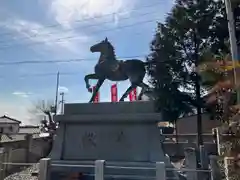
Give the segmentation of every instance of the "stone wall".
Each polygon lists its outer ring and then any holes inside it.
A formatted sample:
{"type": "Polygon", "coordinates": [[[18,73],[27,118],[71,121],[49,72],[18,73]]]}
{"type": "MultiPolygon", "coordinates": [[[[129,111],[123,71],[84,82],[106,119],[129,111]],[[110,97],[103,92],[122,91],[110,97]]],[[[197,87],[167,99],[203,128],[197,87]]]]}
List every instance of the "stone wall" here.
{"type": "Polygon", "coordinates": [[[41,158],[45,157],[49,154],[47,154],[50,144],[47,138],[37,138],[33,139],[32,137],[29,137],[25,139],[26,140],[9,142],[2,143],[2,147],[4,148],[4,152],[0,154],[0,166],[5,170],[0,173],[0,174],[3,173],[4,175],[2,176],[5,176],[16,171],[23,166],[18,165],[4,164],[3,163],[1,166],[1,162],[14,163],[34,163],[38,162],[41,158]]]}
{"type": "MultiPolygon", "coordinates": [[[[196,134],[197,132],[197,115],[194,115],[192,116],[181,118],[177,121],[177,126],[178,134],[196,134]]],[[[203,133],[212,133],[212,129],[215,128],[220,125],[220,122],[215,120],[210,120],[210,118],[208,114],[202,114],[202,129],[203,133]]]]}

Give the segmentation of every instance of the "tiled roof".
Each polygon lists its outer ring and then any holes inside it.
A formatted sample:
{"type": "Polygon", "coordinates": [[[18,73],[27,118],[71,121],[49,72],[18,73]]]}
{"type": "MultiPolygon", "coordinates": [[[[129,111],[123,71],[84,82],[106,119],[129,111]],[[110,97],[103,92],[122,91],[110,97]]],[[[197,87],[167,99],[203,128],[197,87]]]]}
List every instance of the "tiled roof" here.
{"type": "MultiPolygon", "coordinates": [[[[9,142],[20,141],[25,140],[25,138],[26,134],[16,134],[14,135],[2,135],[1,141],[0,141],[1,143],[5,142],[9,142]]],[[[33,138],[36,139],[41,137],[39,135],[41,134],[33,134],[33,138]]]]}
{"type": "Polygon", "coordinates": [[[0,118],[0,123],[16,123],[20,124],[22,122],[15,119],[9,117],[5,115],[1,117],[0,118]]]}
{"type": "Polygon", "coordinates": [[[19,135],[2,135],[1,142],[7,142],[20,141],[25,139],[25,135],[21,134],[19,135]]]}

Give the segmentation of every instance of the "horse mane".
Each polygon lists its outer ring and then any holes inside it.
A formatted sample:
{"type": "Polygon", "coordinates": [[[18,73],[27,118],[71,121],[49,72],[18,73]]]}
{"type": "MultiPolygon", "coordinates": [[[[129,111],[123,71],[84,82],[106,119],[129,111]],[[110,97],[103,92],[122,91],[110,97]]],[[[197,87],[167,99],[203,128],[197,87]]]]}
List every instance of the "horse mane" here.
{"type": "Polygon", "coordinates": [[[112,50],[108,52],[112,52],[113,53],[109,55],[111,55],[116,59],[115,49],[113,45],[109,42],[108,41],[108,46],[109,50],[112,50]]]}

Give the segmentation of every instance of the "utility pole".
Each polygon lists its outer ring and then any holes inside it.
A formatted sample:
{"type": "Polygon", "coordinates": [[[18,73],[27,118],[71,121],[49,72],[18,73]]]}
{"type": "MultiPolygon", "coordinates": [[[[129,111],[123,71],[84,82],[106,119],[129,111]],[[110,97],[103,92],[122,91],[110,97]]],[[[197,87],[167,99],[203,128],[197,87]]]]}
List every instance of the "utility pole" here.
{"type": "Polygon", "coordinates": [[[57,74],[56,88],[56,92],[55,103],[55,108],[54,106],[55,110],[54,108],[55,112],[55,116],[57,113],[58,101],[58,97],[59,83],[59,71],[57,74]]]}
{"type": "Polygon", "coordinates": [[[61,92],[60,94],[61,98],[61,102],[60,100],[61,106],[61,114],[64,114],[64,101],[65,103],[64,96],[64,92],[61,92]]]}
{"type": "MultiPolygon", "coordinates": [[[[231,53],[233,64],[234,78],[234,82],[236,86],[237,84],[237,76],[236,67],[236,63],[238,60],[238,55],[237,42],[235,28],[235,24],[233,14],[232,4],[232,0],[225,0],[226,13],[227,15],[228,22],[229,36],[231,49],[231,53]]],[[[240,101],[240,92],[238,88],[237,90],[237,102],[239,105],[240,101]]]]}
{"type": "Polygon", "coordinates": [[[202,107],[201,90],[200,81],[200,77],[196,70],[199,64],[199,45],[197,45],[197,31],[196,29],[194,35],[195,49],[194,58],[195,62],[195,66],[194,75],[195,75],[194,79],[195,89],[197,105],[197,139],[198,150],[201,148],[199,147],[203,145],[202,130],[202,107]]]}
{"type": "Polygon", "coordinates": [[[201,93],[200,84],[199,80],[200,78],[198,74],[196,74],[195,89],[196,87],[196,99],[198,104],[197,107],[197,139],[198,147],[199,149],[202,144],[203,146],[202,130],[202,113],[201,102],[200,104],[201,100],[201,93]]]}

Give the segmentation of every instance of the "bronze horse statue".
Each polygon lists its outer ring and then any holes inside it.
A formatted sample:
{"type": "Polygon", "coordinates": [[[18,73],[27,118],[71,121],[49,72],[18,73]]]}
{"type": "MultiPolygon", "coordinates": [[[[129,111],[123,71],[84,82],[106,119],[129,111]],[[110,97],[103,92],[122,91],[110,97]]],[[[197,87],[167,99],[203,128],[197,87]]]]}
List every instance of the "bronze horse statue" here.
{"type": "Polygon", "coordinates": [[[143,81],[143,79],[146,73],[146,67],[147,63],[137,59],[125,60],[126,61],[118,60],[116,58],[114,48],[107,38],[106,39],[97,44],[91,46],[90,50],[92,53],[99,52],[100,52],[100,57],[97,64],[96,64],[94,69],[96,73],[86,75],[84,79],[86,84],[86,88],[87,88],[89,92],[92,92],[92,96],[89,102],[93,102],[94,99],[99,89],[103,83],[106,79],[113,81],[123,81],[129,79],[129,80],[131,84],[130,86],[125,92],[120,99],[120,101],[124,101],[124,100],[132,90],[138,86],[142,88],[142,89],[138,97],[139,100],[141,97],[149,88],[143,81]],[[93,91],[89,83],[89,79],[94,79],[98,80],[97,84],[95,89],[93,91]]]}

